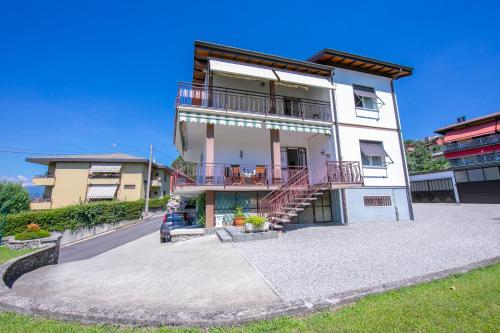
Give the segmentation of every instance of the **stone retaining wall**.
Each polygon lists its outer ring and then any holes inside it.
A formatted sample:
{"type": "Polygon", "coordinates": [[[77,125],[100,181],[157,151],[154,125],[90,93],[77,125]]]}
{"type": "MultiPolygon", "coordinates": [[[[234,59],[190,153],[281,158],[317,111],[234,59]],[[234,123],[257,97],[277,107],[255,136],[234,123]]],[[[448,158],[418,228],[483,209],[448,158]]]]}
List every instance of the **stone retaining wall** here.
{"type": "Polygon", "coordinates": [[[44,248],[9,261],[0,266],[0,275],[2,278],[2,283],[0,283],[0,293],[8,292],[16,280],[22,275],[44,266],[58,263],[59,251],[59,244],[53,244],[44,248]]]}
{"type": "Polygon", "coordinates": [[[4,238],[5,243],[9,248],[14,250],[43,248],[48,247],[54,245],[59,247],[60,244],[61,234],[56,232],[51,232],[51,236],[44,238],[25,240],[16,240],[14,236],[9,236],[4,238]]]}

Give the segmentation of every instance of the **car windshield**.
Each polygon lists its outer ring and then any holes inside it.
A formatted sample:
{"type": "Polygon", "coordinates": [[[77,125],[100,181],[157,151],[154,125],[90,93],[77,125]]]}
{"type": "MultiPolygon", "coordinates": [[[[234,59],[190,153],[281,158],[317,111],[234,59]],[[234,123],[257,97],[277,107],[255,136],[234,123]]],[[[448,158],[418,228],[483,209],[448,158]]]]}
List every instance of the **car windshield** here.
{"type": "Polygon", "coordinates": [[[177,222],[184,221],[184,215],[181,213],[176,213],[172,214],[167,214],[167,221],[170,222],[177,222]]]}

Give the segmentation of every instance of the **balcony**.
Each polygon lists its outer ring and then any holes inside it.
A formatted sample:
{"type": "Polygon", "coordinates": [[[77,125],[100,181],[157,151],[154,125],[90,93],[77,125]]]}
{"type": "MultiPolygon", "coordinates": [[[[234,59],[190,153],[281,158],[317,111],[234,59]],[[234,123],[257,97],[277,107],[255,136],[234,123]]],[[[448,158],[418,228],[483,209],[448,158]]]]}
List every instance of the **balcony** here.
{"type": "Polygon", "coordinates": [[[491,153],[480,155],[476,155],[458,158],[454,159],[450,159],[449,161],[452,167],[456,168],[461,167],[471,166],[484,165],[496,163],[500,163],[500,152],[491,153]]]}
{"type": "Polygon", "coordinates": [[[42,175],[38,175],[34,176],[32,181],[33,183],[33,185],[40,186],[54,186],[55,182],[55,176],[51,174],[44,174],[42,175]]]}
{"type": "Polygon", "coordinates": [[[500,133],[487,136],[476,138],[466,141],[462,141],[450,143],[444,145],[444,151],[447,152],[466,149],[477,147],[490,145],[500,143],[500,133]]]}
{"type": "Polygon", "coordinates": [[[88,182],[89,185],[116,185],[120,184],[120,177],[101,177],[94,175],[93,177],[89,177],[88,182]]]}
{"type": "Polygon", "coordinates": [[[151,179],[151,187],[161,187],[162,185],[162,179],[160,178],[156,178],[158,179],[151,179]]]}
{"type": "Polygon", "coordinates": [[[52,200],[49,198],[35,198],[31,200],[30,205],[30,209],[33,210],[42,210],[51,209],[52,200]]]}
{"type": "MultiPolygon", "coordinates": [[[[213,186],[232,189],[253,187],[263,189],[280,186],[296,175],[308,167],[283,167],[274,165],[250,165],[210,164],[198,163],[200,164],[185,165],[180,168],[175,170],[174,177],[174,186],[177,188],[199,186],[213,186]]],[[[363,184],[363,178],[359,162],[346,162],[330,161],[313,172],[309,172],[309,186],[318,183],[319,179],[328,179],[330,186],[335,188],[355,186],[363,184]]]]}
{"type": "Polygon", "coordinates": [[[210,109],[227,112],[237,112],[263,116],[267,118],[270,117],[282,117],[295,119],[332,122],[331,110],[329,102],[319,101],[288,96],[272,95],[236,89],[217,87],[211,87],[204,85],[185,83],[179,83],[176,103],[177,107],[182,106],[210,109]]]}

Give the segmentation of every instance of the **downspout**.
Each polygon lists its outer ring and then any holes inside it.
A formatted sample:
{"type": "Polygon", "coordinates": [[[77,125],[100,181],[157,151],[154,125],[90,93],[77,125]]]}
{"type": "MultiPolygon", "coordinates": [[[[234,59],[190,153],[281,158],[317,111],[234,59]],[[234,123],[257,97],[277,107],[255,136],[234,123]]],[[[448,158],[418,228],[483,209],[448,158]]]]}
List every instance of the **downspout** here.
{"type": "Polygon", "coordinates": [[[400,72],[396,76],[392,78],[390,83],[391,87],[391,94],[395,112],[397,129],[401,156],[403,163],[404,174],[405,180],[407,199],[408,209],[410,217],[410,220],[414,221],[414,215],[411,197],[408,169],[406,156],[404,148],[402,133],[401,128],[399,112],[396,98],[394,88],[394,80],[398,79],[402,71],[402,68],[400,68],[400,72]]]}
{"type": "MultiPolygon", "coordinates": [[[[330,98],[331,106],[333,113],[333,118],[335,129],[335,138],[337,151],[336,155],[338,161],[341,162],[342,160],[342,156],[340,142],[340,138],[338,122],[338,116],[336,106],[335,89],[332,93],[332,89],[330,89],[330,98]]],[[[345,193],[345,189],[340,189],[341,201],[341,223],[348,224],[348,218],[346,200],[345,193]]],[[[332,69],[331,79],[331,83],[334,84],[333,80],[334,74],[334,69],[332,69]]]]}

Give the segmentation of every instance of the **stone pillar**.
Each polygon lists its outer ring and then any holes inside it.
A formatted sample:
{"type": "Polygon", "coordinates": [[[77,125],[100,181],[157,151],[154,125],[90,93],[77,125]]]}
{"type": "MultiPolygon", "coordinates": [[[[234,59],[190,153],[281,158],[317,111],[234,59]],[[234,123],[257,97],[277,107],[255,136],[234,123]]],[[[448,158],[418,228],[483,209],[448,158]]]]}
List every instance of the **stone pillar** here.
{"type": "Polygon", "coordinates": [[[281,155],[279,130],[275,129],[270,129],[270,136],[271,154],[272,176],[273,183],[276,182],[281,182],[282,177],[281,174],[281,155]]]}
{"type": "Polygon", "coordinates": [[[210,184],[213,182],[214,170],[214,143],[215,145],[214,138],[214,124],[207,124],[206,137],[206,159],[205,157],[206,167],[205,173],[206,179],[206,183],[210,184]]]}
{"type": "Polygon", "coordinates": [[[213,191],[208,191],[207,189],[205,200],[206,198],[205,216],[206,214],[205,227],[208,228],[213,228],[215,225],[215,192],[213,191]]]}

